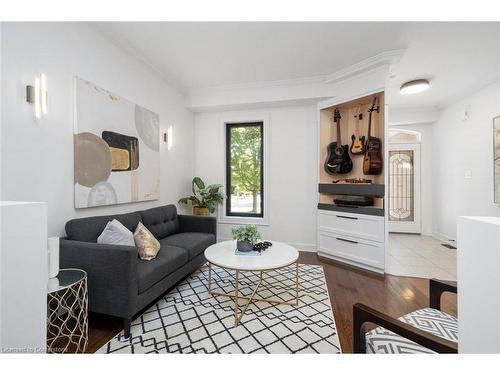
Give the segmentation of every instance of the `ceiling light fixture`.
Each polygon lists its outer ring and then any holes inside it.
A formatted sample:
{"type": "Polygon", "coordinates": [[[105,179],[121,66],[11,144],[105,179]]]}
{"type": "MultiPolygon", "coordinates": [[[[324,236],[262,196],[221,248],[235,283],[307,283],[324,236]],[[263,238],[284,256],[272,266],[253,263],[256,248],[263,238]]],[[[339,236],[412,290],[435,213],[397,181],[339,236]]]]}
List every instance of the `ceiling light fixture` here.
{"type": "Polygon", "coordinates": [[[418,80],[414,80],[404,83],[400,88],[400,93],[403,95],[407,95],[414,94],[422,92],[426,90],[430,87],[430,84],[428,80],[424,79],[416,79],[418,80]]]}

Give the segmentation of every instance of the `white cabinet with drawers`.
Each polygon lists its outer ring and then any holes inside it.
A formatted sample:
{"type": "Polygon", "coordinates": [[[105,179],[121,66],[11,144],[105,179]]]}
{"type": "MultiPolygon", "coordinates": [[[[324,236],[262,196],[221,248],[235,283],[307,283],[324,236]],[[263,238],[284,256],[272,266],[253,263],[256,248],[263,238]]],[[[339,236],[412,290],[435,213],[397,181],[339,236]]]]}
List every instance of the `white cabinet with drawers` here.
{"type": "Polygon", "coordinates": [[[334,232],[342,235],[355,237],[378,242],[384,242],[384,218],[382,217],[370,215],[365,215],[334,211],[321,211],[320,209],[318,227],[320,231],[327,232],[334,232]]]}
{"type": "Polygon", "coordinates": [[[318,255],[326,257],[379,273],[383,273],[385,266],[385,222],[383,216],[366,215],[324,210],[318,210],[318,255]]]}
{"type": "Polygon", "coordinates": [[[385,100],[385,87],[390,66],[385,64],[371,80],[367,80],[365,73],[349,77],[349,85],[339,84],[337,95],[318,103],[318,164],[317,245],[318,255],[359,268],[383,274],[385,270],[385,261],[388,239],[387,213],[388,181],[388,107],[385,100]],[[381,146],[380,162],[366,164],[363,155],[349,153],[351,163],[345,163],[344,154],[338,154],[335,148],[332,152],[332,143],[341,141],[340,127],[344,135],[356,134],[360,128],[370,129],[369,136],[378,138],[381,146]]]}

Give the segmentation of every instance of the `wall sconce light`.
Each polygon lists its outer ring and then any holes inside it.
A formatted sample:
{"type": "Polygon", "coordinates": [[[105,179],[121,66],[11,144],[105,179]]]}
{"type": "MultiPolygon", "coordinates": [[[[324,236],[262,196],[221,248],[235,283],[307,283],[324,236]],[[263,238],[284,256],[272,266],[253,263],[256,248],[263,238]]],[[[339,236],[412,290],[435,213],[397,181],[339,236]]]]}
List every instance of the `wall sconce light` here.
{"type": "Polygon", "coordinates": [[[169,151],[172,147],[172,142],[173,138],[172,134],[173,132],[172,125],[170,125],[167,130],[167,132],[164,132],[163,135],[163,142],[166,143],[167,143],[167,148],[169,151]]]}
{"type": "Polygon", "coordinates": [[[43,73],[39,75],[41,76],[35,78],[35,82],[34,86],[28,85],[26,88],[26,101],[34,105],[34,115],[36,119],[38,119],[47,114],[48,108],[48,97],[46,83],[46,77],[43,73]]]}

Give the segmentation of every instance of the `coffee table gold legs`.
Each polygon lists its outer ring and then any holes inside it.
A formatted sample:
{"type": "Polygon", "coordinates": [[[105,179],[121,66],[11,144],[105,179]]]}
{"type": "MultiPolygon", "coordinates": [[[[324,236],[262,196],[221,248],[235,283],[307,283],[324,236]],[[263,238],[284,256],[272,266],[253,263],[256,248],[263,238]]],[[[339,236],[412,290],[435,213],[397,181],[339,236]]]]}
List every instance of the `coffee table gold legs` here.
{"type": "Polygon", "coordinates": [[[239,272],[240,271],[236,270],[235,279],[235,287],[234,306],[234,310],[235,326],[237,326],[239,322],[238,314],[239,306],[239,301],[238,297],[239,293],[239,272]]]}
{"type": "MultiPolygon", "coordinates": [[[[240,322],[250,303],[256,300],[254,297],[262,282],[262,273],[261,271],[261,276],[258,284],[254,289],[250,297],[241,297],[248,300],[246,304],[242,310],[239,316],[235,315],[235,326],[237,326],[240,322]]],[[[238,301],[236,298],[235,303],[235,309],[237,305],[238,306],[239,306],[238,301]]]]}
{"type": "Polygon", "coordinates": [[[246,296],[240,295],[240,283],[239,281],[240,271],[235,269],[235,289],[234,294],[230,294],[212,291],[212,282],[211,278],[212,268],[212,264],[208,261],[209,269],[208,292],[214,296],[221,296],[228,297],[234,300],[234,311],[235,327],[238,326],[250,303],[259,301],[278,304],[297,306],[299,305],[299,263],[296,262],[295,302],[288,302],[264,298],[256,298],[255,295],[263,282],[263,271],[260,271],[259,280],[258,284],[253,290],[251,296],[246,296]],[[239,302],[240,299],[248,300],[240,313],[239,302]]]}
{"type": "Polygon", "coordinates": [[[298,306],[299,304],[299,264],[297,260],[296,265],[296,304],[294,305],[298,306]]]}
{"type": "Polygon", "coordinates": [[[211,278],[212,280],[211,275],[212,267],[211,263],[208,263],[209,267],[208,285],[208,290],[210,294],[211,292],[211,278]]]}

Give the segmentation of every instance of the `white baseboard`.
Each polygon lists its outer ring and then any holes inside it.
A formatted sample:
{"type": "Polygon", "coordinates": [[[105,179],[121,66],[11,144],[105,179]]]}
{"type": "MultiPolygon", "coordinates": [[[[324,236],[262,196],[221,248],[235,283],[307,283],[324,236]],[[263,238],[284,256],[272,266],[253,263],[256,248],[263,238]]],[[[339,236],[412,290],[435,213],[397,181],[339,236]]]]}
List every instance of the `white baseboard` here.
{"type": "Polygon", "coordinates": [[[297,243],[287,243],[290,245],[294,247],[300,251],[313,252],[317,253],[317,248],[316,244],[297,243]]]}
{"type": "MultiPolygon", "coordinates": [[[[294,247],[300,251],[313,252],[317,253],[317,248],[316,244],[298,243],[297,243],[282,241],[294,247]]],[[[231,238],[225,238],[219,237],[217,242],[221,242],[231,240],[231,238]]]]}
{"type": "Polygon", "coordinates": [[[449,243],[453,244],[456,243],[456,240],[442,233],[435,231],[432,233],[432,237],[433,237],[439,241],[443,242],[444,243],[449,243]]]}

